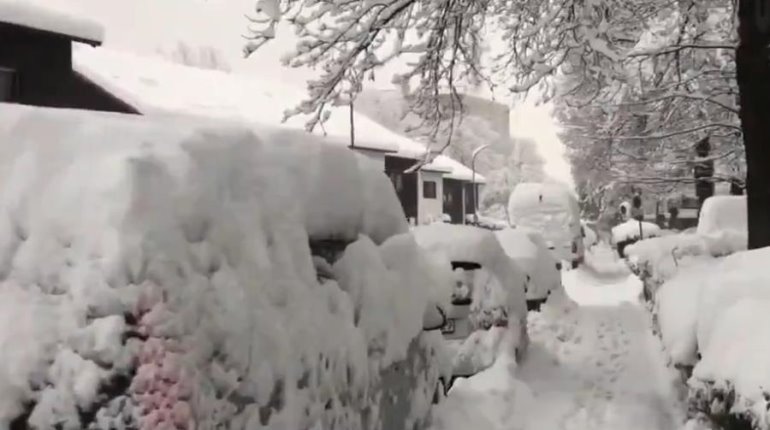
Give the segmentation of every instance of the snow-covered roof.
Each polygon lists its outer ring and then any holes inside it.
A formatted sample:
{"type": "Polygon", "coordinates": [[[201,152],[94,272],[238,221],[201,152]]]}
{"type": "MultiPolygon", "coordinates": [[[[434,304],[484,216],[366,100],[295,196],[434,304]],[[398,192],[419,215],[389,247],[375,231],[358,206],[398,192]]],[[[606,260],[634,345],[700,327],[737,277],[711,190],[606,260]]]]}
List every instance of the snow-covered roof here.
{"type": "MultiPolygon", "coordinates": [[[[293,107],[307,96],[303,89],[262,78],[191,67],[169,62],[160,58],[143,56],[102,48],[96,49],[77,45],[73,55],[73,67],[78,72],[145,114],[184,113],[194,115],[232,119],[278,125],[283,119],[284,109],[293,107]]],[[[355,145],[360,148],[387,152],[397,156],[419,160],[426,156],[426,145],[392,131],[357,111],[354,116],[356,133],[355,145]]],[[[349,115],[346,107],[332,108],[332,114],[323,126],[316,129],[317,135],[326,132],[328,142],[349,144],[349,115]]],[[[472,170],[445,155],[438,155],[422,168],[426,170],[441,172],[448,178],[468,181],[472,179],[472,170]]],[[[300,115],[288,119],[284,125],[293,128],[304,128],[305,120],[300,115]]],[[[476,173],[476,183],[485,183],[484,177],[476,173]]]]}
{"type": "Polygon", "coordinates": [[[102,43],[104,35],[104,29],[102,25],[92,20],[78,16],[68,8],[51,6],[50,2],[38,0],[0,0],[0,22],[26,27],[42,31],[63,35],[75,40],[95,44],[102,43]]]}
{"type": "MultiPolygon", "coordinates": [[[[124,101],[132,105],[145,115],[178,113],[276,125],[280,124],[283,118],[284,109],[293,107],[305,97],[304,91],[281,83],[242,75],[191,67],[169,62],[160,58],[143,56],[101,48],[97,49],[77,46],[73,54],[73,66],[75,70],[124,101]]],[[[391,152],[398,150],[398,136],[360,114],[355,114],[356,146],[363,149],[391,152]]],[[[327,133],[327,140],[333,143],[349,144],[349,115],[346,108],[338,107],[324,124],[316,129],[315,134],[327,133]]],[[[302,117],[297,116],[288,119],[283,126],[295,129],[304,129],[305,121],[302,117]]]]}

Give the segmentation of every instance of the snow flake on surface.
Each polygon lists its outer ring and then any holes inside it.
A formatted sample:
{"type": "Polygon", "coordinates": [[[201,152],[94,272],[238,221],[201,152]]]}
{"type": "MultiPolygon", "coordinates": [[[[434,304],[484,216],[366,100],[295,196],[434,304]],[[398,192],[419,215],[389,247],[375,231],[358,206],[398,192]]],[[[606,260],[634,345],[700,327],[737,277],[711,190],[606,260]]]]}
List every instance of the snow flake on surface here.
{"type": "Polygon", "coordinates": [[[52,1],[30,0],[0,0],[0,22],[7,23],[59,34],[91,42],[103,42],[104,29],[100,24],[88,19],[76,16],[67,8],[51,6],[52,1]]]}

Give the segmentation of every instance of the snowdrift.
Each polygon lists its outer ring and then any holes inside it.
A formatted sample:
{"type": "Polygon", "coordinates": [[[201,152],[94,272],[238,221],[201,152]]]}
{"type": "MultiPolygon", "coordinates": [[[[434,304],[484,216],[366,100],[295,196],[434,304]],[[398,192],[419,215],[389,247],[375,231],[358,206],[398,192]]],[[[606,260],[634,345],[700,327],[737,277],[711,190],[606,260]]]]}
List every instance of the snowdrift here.
{"type": "Polygon", "coordinates": [[[0,275],[0,428],[23,419],[36,428],[86,429],[225,428],[305,429],[316,428],[410,428],[425,421],[440,371],[440,334],[422,332],[423,310],[450,275],[437,264],[422,264],[426,258],[409,234],[395,195],[382,172],[367,171],[348,149],[325,145],[302,132],[168,117],[158,121],[146,118],[0,105],[0,275]],[[335,262],[311,255],[309,242],[328,240],[350,243],[335,262]]]}

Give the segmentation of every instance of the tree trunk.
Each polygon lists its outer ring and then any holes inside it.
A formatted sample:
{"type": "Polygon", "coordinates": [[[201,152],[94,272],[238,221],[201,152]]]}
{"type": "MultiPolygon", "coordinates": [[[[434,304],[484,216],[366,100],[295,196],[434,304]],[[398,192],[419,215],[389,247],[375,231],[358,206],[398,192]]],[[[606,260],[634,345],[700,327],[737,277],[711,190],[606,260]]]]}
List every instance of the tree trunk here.
{"type": "Polygon", "coordinates": [[[770,246],[770,65],[768,57],[770,41],[770,26],[767,21],[770,14],[770,0],[739,0],[739,34],[740,40],[736,55],[737,75],[740,97],[740,113],[747,164],[746,188],[748,205],[749,249],[753,249],[770,246]]]}

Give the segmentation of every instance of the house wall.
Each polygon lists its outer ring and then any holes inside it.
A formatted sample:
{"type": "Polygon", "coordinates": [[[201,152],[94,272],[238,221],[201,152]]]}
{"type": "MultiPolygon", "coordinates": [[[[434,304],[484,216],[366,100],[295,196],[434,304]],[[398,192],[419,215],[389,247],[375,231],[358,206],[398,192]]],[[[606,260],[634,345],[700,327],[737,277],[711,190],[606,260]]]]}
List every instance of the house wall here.
{"type": "Polygon", "coordinates": [[[408,173],[403,172],[415,164],[415,160],[386,155],[385,160],[385,171],[394,185],[398,197],[402,205],[406,218],[416,224],[418,220],[418,182],[419,184],[418,172],[408,173]]]}
{"type": "Polygon", "coordinates": [[[39,106],[96,110],[129,113],[138,113],[133,107],[119,100],[72,70],[72,41],[66,37],[8,24],[0,23],[0,67],[16,70],[16,89],[10,101],[16,103],[39,106]]]}
{"type": "Polygon", "coordinates": [[[455,179],[444,178],[442,182],[443,196],[443,212],[449,215],[453,224],[464,224],[464,201],[463,182],[455,179]]]}
{"type": "Polygon", "coordinates": [[[355,148],[354,151],[358,154],[371,161],[375,164],[380,167],[383,172],[385,171],[385,157],[386,153],[381,151],[376,151],[359,148],[355,148]]]}
{"type": "Polygon", "coordinates": [[[419,193],[418,204],[419,224],[427,224],[441,220],[443,213],[443,189],[442,172],[419,171],[419,193]],[[435,184],[435,197],[428,197],[425,193],[426,190],[425,185],[426,182],[431,182],[435,184]]]}
{"type": "MultiPolygon", "coordinates": [[[[473,184],[469,182],[464,182],[463,184],[464,200],[465,214],[470,215],[474,214],[474,199],[473,184]]],[[[475,195],[479,200],[481,198],[482,188],[482,184],[476,184],[477,191],[475,195]]]]}

